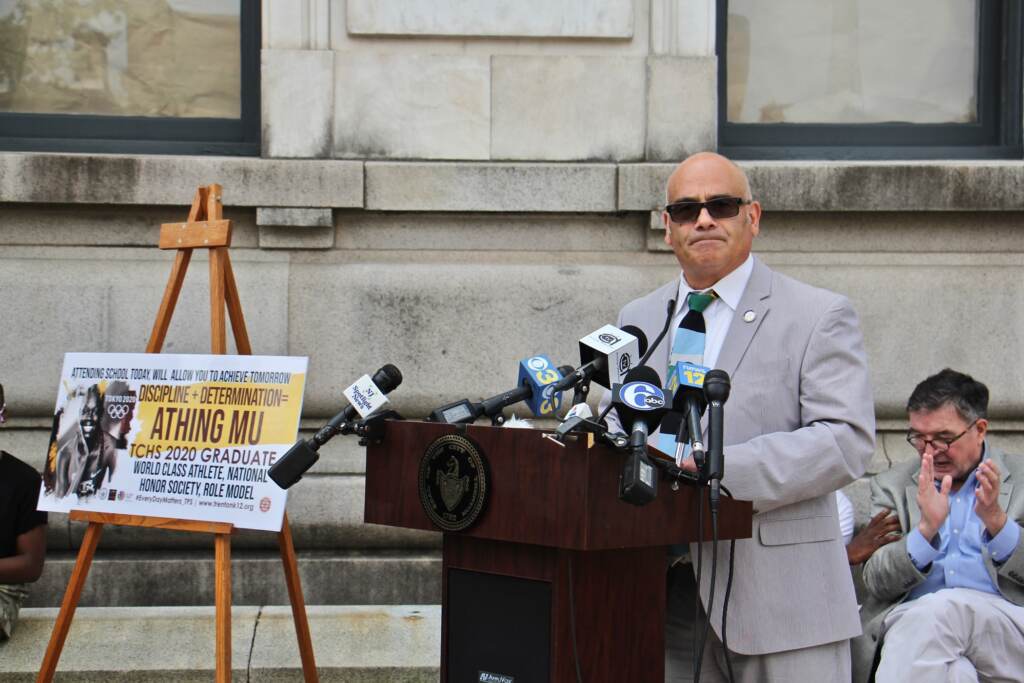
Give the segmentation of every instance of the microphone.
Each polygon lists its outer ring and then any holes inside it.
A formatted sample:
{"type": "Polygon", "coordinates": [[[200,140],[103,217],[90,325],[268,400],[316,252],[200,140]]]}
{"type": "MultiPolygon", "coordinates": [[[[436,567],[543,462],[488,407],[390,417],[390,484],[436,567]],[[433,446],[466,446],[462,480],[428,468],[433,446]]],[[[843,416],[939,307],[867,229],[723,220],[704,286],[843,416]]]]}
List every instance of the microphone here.
{"type": "Polygon", "coordinates": [[[430,413],[427,420],[450,424],[471,423],[482,416],[491,417],[493,424],[502,424],[505,418],[501,413],[506,406],[525,400],[534,416],[543,417],[555,413],[561,405],[561,391],[555,388],[556,383],[573,370],[569,365],[555,368],[552,361],[546,355],[540,354],[520,361],[518,384],[516,388],[483,400],[477,404],[465,399],[443,406],[430,413]]]}
{"type": "Polygon", "coordinates": [[[391,364],[386,364],[379,369],[371,379],[365,376],[349,387],[345,393],[351,404],[336,415],[320,430],[312,438],[318,448],[335,436],[343,425],[353,419],[357,412],[364,418],[388,401],[382,397],[401,385],[403,377],[397,367],[391,364]]]}
{"type": "Polygon", "coordinates": [[[678,362],[673,369],[670,378],[669,387],[676,386],[672,410],[682,414],[676,437],[676,449],[675,458],[678,466],[682,461],[685,447],[688,441],[695,462],[699,469],[703,467],[706,449],[704,444],[700,420],[707,406],[703,385],[708,368],[687,362],[678,362]]]}
{"type": "Polygon", "coordinates": [[[316,463],[319,458],[318,449],[337,434],[343,431],[357,413],[365,417],[388,401],[382,396],[389,393],[402,383],[402,375],[396,366],[387,363],[377,371],[371,379],[365,375],[347,389],[345,393],[352,403],[333,417],[330,421],[308,440],[299,440],[285,453],[283,457],[271,466],[268,473],[271,479],[283,489],[288,489],[301,479],[302,475],[316,463]]]}
{"type": "Polygon", "coordinates": [[[575,386],[586,385],[592,380],[609,390],[614,384],[624,381],[625,374],[633,367],[639,365],[638,360],[647,352],[647,339],[642,330],[635,326],[627,325],[620,329],[610,325],[606,325],[579,340],[581,362],[581,366],[555,384],[554,391],[562,391],[575,386]]]}
{"type": "Polygon", "coordinates": [[[629,362],[629,367],[622,371],[623,377],[628,369],[639,366],[644,364],[643,360],[648,352],[648,341],[645,334],[642,329],[634,325],[625,325],[620,329],[627,334],[631,335],[637,339],[637,351],[636,360],[631,356],[628,358],[629,362]]]}
{"type": "Polygon", "coordinates": [[[720,481],[724,475],[724,404],[728,398],[731,387],[729,375],[724,371],[717,368],[708,372],[704,379],[703,387],[709,408],[709,420],[708,449],[706,461],[706,479],[711,482],[710,503],[713,511],[717,509],[719,495],[720,481]]]}
{"type": "Polygon", "coordinates": [[[566,366],[557,369],[546,355],[541,354],[520,361],[518,384],[517,388],[484,400],[481,404],[481,414],[491,418],[493,423],[499,425],[505,421],[502,411],[505,407],[525,400],[534,417],[543,417],[554,414],[562,404],[561,391],[555,389],[556,383],[562,380],[564,371],[572,372],[572,367],[566,366]]]}
{"type": "Polygon", "coordinates": [[[643,505],[653,501],[657,492],[657,470],[647,456],[647,440],[649,433],[657,428],[666,411],[666,398],[660,386],[660,378],[655,370],[646,366],[640,366],[630,370],[626,375],[624,383],[612,386],[613,404],[624,423],[632,426],[627,446],[629,451],[620,481],[619,498],[634,505],[643,505]]]}

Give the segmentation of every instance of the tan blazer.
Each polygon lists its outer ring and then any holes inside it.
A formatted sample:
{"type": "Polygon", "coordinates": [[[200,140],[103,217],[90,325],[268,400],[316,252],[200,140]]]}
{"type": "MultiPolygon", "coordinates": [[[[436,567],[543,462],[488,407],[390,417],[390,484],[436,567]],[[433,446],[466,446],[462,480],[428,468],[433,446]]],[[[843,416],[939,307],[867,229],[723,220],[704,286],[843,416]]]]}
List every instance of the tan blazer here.
{"type": "MultiPolygon", "coordinates": [[[[729,606],[728,641],[730,649],[743,654],[761,654],[798,649],[847,639],[859,634],[861,629],[850,571],[839,533],[834,491],[862,476],[874,449],[875,422],[864,349],[856,314],[846,298],[776,273],[755,258],[753,270],[720,352],[717,367],[730,373],[732,390],[725,407],[725,484],[737,499],[754,501],[753,538],[736,542],[735,574],[729,606]]],[[[623,307],[618,325],[635,324],[653,341],[663,326],[668,301],[677,295],[678,279],[623,307]]],[[[728,560],[728,543],[720,543],[712,626],[719,632],[728,560]]],[[[647,363],[665,377],[671,335],[666,335],[647,363]]],[[[706,608],[710,586],[710,574],[705,570],[700,594],[706,608]]],[[[710,566],[710,544],[703,545],[705,567],[710,566]]]]}
{"type": "MultiPolygon", "coordinates": [[[[890,610],[905,599],[909,592],[927,577],[917,569],[908,556],[905,536],[901,540],[884,546],[874,553],[864,565],[863,580],[869,594],[862,609],[864,634],[852,643],[854,681],[868,681],[879,644],[882,622],[890,610]]],[[[920,520],[920,512],[916,500],[921,462],[915,460],[900,464],[871,479],[871,515],[884,509],[894,510],[898,517],[904,534],[916,527],[920,520]]],[[[1024,526],[1024,486],[1014,487],[1015,482],[1024,481],[1024,461],[1018,456],[1007,456],[997,449],[986,444],[988,455],[998,466],[1002,476],[998,501],[1010,519],[1024,526]]],[[[1024,532],[1019,543],[1008,559],[998,568],[986,552],[984,560],[989,574],[1002,595],[1015,604],[1024,605],[1024,532]]]]}

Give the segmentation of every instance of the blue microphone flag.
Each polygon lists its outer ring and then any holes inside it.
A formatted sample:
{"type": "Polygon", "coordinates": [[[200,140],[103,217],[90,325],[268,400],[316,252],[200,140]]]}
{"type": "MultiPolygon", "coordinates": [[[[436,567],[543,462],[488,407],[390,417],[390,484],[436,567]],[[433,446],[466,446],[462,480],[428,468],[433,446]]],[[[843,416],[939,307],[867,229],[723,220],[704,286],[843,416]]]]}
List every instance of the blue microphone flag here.
{"type": "Polygon", "coordinates": [[[560,392],[555,392],[552,385],[560,380],[562,376],[553,362],[546,355],[540,354],[520,361],[518,385],[526,385],[532,389],[530,397],[526,401],[529,408],[535,417],[540,417],[552,415],[560,408],[562,400],[560,392]]]}
{"type": "Polygon", "coordinates": [[[683,386],[698,389],[702,389],[705,375],[710,369],[690,362],[681,361],[676,363],[671,372],[666,387],[670,393],[674,393],[678,387],[683,386]]]}

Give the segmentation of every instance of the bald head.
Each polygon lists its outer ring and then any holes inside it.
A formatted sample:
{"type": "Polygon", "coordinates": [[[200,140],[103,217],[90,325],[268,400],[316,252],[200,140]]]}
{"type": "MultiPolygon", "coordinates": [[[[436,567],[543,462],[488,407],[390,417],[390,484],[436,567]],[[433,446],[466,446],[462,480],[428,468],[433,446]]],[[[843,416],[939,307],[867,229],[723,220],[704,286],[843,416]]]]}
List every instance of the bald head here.
{"type": "Polygon", "coordinates": [[[752,199],[749,181],[744,171],[731,160],[719,154],[712,152],[700,152],[692,155],[680,163],[672,173],[666,185],[666,203],[681,200],[685,197],[677,193],[681,190],[691,186],[691,180],[698,180],[702,178],[714,177],[717,182],[724,180],[736,188],[735,195],[747,200],[752,199]]]}
{"type": "Polygon", "coordinates": [[[681,163],[670,176],[666,190],[667,204],[676,205],[671,212],[666,210],[661,215],[666,230],[665,241],[675,252],[686,280],[692,288],[706,290],[746,261],[750,253],[753,240],[759,233],[760,205],[751,198],[749,183],[744,172],[732,161],[718,154],[703,152],[691,156],[681,163]],[[688,213],[682,205],[691,207],[688,213]]]}

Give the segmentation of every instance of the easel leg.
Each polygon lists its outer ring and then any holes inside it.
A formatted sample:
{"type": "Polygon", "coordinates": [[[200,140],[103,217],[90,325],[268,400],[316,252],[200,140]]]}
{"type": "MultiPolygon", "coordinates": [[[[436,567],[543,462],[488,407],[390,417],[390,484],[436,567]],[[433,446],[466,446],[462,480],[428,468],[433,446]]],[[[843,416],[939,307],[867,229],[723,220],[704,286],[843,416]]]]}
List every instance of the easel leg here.
{"type": "Polygon", "coordinates": [[[231,683],[232,670],[231,663],[231,595],[230,534],[215,534],[215,586],[216,632],[216,672],[215,679],[217,683],[231,683]]]}
{"type": "Polygon", "coordinates": [[[171,274],[157,315],[146,350],[147,353],[158,353],[162,348],[177,301],[181,290],[192,253],[192,249],[182,249],[177,252],[171,274]]]}
{"type": "Polygon", "coordinates": [[[251,355],[251,347],[241,307],[239,295],[230,260],[225,256],[223,266],[224,270],[225,292],[227,308],[235,340],[238,353],[242,355],[251,355]]]}
{"type": "Polygon", "coordinates": [[[225,269],[224,265],[228,255],[224,248],[218,247],[209,250],[209,255],[211,318],[212,354],[223,354],[227,352],[226,335],[225,269]]]}
{"type": "Polygon", "coordinates": [[[279,544],[292,611],[304,676],[305,683],[317,683],[319,680],[317,672],[304,600],[294,547],[287,514],[285,514],[279,536],[279,544]]]}
{"type": "Polygon", "coordinates": [[[87,528],[53,631],[37,679],[37,683],[51,683],[81,595],[102,530],[103,524],[92,522],[87,528]]]}

